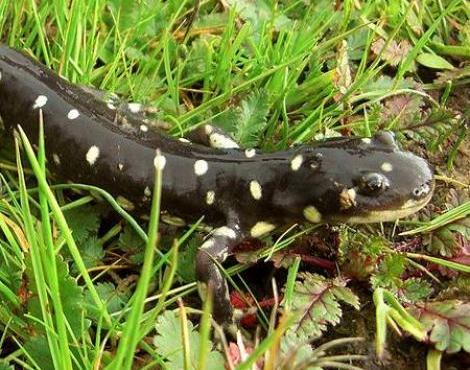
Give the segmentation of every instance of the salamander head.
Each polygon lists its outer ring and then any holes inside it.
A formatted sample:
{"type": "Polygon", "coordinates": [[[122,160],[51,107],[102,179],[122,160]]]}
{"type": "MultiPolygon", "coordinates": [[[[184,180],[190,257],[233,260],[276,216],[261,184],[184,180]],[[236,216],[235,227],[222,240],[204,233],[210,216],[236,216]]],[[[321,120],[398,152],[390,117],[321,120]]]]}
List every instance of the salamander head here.
{"type": "MultiPolygon", "coordinates": [[[[425,160],[409,152],[400,151],[391,132],[379,132],[372,138],[342,138],[329,140],[312,147],[304,147],[301,151],[303,159],[301,167],[290,177],[288,187],[295,187],[300,196],[294,198],[291,206],[297,213],[302,212],[304,217],[311,222],[327,221],[334,222],[369,223],[391,221],[413,214],[426,205],[432,195],[434,186],[433,171],[425,160]]],[[[288,202],[284,201],[286,209],[288,202]]],[[[278,200],[280,194],[276,194],[278,200]]]]}

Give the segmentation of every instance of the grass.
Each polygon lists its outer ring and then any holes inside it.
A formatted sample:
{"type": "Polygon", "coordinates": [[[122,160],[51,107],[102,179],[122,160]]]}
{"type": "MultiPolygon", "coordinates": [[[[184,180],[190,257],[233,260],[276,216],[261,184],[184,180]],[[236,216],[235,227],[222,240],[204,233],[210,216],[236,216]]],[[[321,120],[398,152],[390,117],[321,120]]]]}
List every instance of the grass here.
{"type": "MultiPolygon", "coordinates": [[[[456,349],[432,337],[429,322],[440,328],[450,301],[459,324],[470,317],[468,294],[468,239],[470,234],[468,188],[468,121],[470,34],[470,4],[463,0],[417,2],[404,0],[374,1],[344,1],[336,8],[331,1],[234,1],[181,1],[59,0],[0,2],[0,39],[6,44],[26,51],[72,82],[113,92],[129,101],[139,101],[157,110],[152,118],[170,123],[169,132],[177,137],[209,121],[231,133],[243,146],[272,151],[336,134],[369,136],[380,129],[393,129],[402,144],[431,159],[441,180],[431,206],[418,216],[393,225],[328,228],[299,226],[264,239],[266,246],[257,256],[288,266],[287,278],[280,272],[267,290],[250,277],[248,263],[225,268],[233,289],[254,307],[263,307],[262,294],[273,296],[272,313],[258,311],[262,335],[247,327],[253,338],[239,334],[235,345],[210,319],[210,299],[201,307],[195,293],[194,256],[205,230],[202,224],[158,236],[161,173],[157,173],[150,222],[134,219],[106,190],[80,184],[52,185],[47,173],[43,137],[36,152],[22,131],[16,139],[16,148],[3,147],[0,165],[3,195],[0,201],[0,285],[1,369],[122,369],[141,368],[194,369],[241,368],[285,369],[318,367],[353,369],[377,365],[355,338],[356,334],[350,310],[344,310],[340,302],[359,308],[357,295],[362,291],[360,317],[370,317],[368,337],[377,337],[377,356],[385,354],[388,327],[429,343],[430,351],[414,362],[415,368],[437,369],[446,352],[469,351],[468,346],[456,349]],[[308,345],[312,338],[326,332],[328,340],[308,345]],[[306,294],[311,312],[301,304],[300,290],[306,294]],[[113,208],[119,218],[106,216],[109,208],[113,208]],[[318,249],[313,253],[301,248],[307,244],[318,249]],[[348,345],[346,354],[337,354],[342,345],[348,345]],[[293,328],[309,328],[310,332],[293,332],[293,328]],[[431,321],[417,321],[416,312],[431,321]],[[299,312],[305,316],[310,319],[299,322],[299,312]],[[305,263],[314,259],[316,268],[305,263]]],[[[407,346],[401,349],[387,348],[398,369],[407,346]]],[[[458,343],[461,333],[449,330],[449,342],[458,343]]]]}

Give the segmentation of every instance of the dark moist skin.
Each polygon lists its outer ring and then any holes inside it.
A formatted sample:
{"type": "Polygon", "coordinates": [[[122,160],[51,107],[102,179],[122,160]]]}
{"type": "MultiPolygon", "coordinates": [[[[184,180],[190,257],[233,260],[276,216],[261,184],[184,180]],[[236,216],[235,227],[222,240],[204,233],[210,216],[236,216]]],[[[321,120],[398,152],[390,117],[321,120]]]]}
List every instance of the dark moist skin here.
{"type": "Polygon", "coordinates": [[[372,138],[336,138],[275,153],[263,153],[254,149],[243,150],[222,132],[207,124],[192,137],[211,146],[177,140],[147,126],[138,112],[140,106],[130,104],[124,114],[113,105],[97,98],[88,90],[72,85],[29,57],[7,47],[0,47],[0,114],[6,128],[11,131],[20,125],[33,143],[37,143],[39,111],[43,112],[48,165],[54,174],[62,179],[99,186],[116,196],[125,197],[136,210],[148,210],[156,165],[163,167],[162,209],[191,222],[205,216],[205,221],[216,228],[200,248],[196,260],[197,278],[204,289],[209,283],[214,293],[214,316],[220,323],[232,320],[232,309],[229,301],[227,283],[216,265],[224,261],[238,243],[249,237],[259,237],[278,227],[300,222],[335,222],[368,223],[395,220],[416,212],[430,200],[434,186],[432,169],[424,159],[400,150],[390,132],[379,132],[372,138]]]}

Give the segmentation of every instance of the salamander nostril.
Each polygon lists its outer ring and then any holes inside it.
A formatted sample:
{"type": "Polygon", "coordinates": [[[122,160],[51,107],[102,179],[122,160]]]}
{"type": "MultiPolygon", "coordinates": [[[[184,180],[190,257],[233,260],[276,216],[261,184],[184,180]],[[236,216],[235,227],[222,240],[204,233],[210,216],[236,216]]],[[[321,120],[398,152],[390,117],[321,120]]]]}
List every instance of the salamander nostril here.
{"type": "Polygon", "coordinates": [[[413,196],[416,198],[420,198],[427,195],[428,194],[430,190],[430,186],[426,183],[425,183],[413,189],[413,196]]]}

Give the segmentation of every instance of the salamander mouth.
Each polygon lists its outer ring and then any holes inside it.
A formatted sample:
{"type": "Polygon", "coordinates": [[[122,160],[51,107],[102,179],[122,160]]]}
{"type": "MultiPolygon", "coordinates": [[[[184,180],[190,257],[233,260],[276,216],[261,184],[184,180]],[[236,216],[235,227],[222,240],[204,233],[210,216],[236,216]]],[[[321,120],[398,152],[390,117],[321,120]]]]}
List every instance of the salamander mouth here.
{"type": "Polygon", "coordinates": [[[432,197],[434,188],[434,184],[432,183],[429,193],[424,197],[418,200],[412,199],[407,200],[400,207],[381,210],[377,209],[365,212],[363,214],[353,215],[346,218],[341,221],[348,223],[354,223],[358,224],[363,223],[373,223],[394,221],[398,219],[403,218],[415,213],[425,206],[429,202],[432,197]]]}

